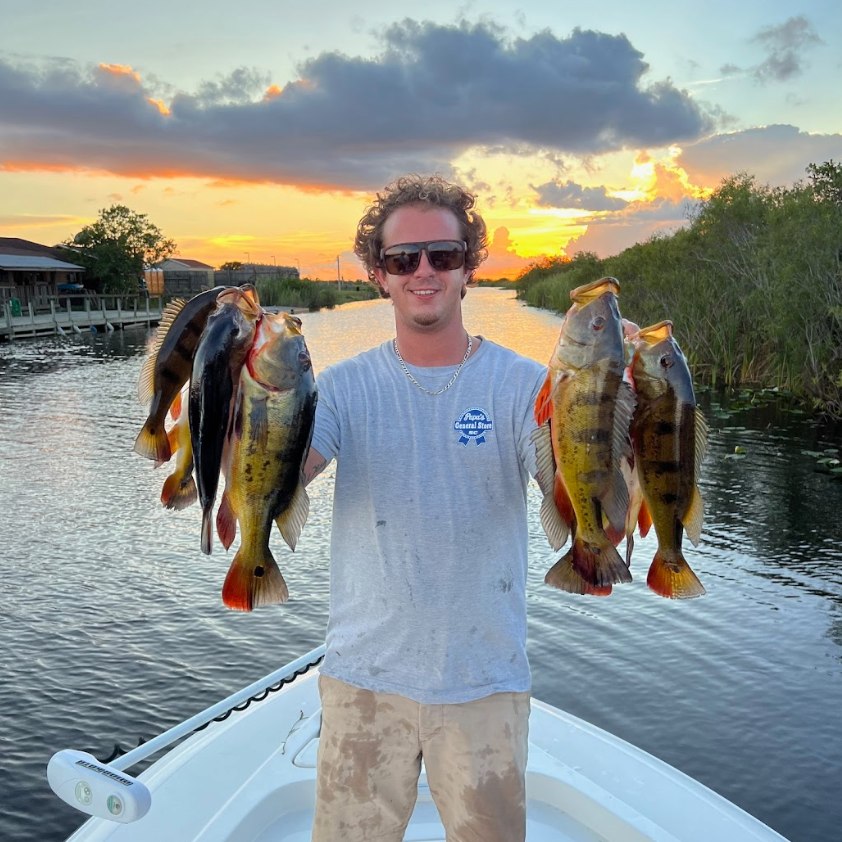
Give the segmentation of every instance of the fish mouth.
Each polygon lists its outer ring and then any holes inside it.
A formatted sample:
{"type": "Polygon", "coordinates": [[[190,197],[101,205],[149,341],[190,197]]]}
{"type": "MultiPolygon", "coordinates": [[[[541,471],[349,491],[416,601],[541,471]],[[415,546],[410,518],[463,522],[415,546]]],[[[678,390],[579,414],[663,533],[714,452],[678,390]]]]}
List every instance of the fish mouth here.
{"type": "Polygon", "coordinates": [[[618,297],[620,293],[620,285],[618,280],[612,277],[605,277],[585,285],[579,286],[570,292],[570,298],[576,304],[583,306],[607,293],[611,293],[618,297]]]}
{"type": "Polygon", "coordinates": [[[650,345],[654,345],[662,341],[670,338],[673,334],[673,323],[669,320],[665,320],[648,327],[640,329],[635,335],[631,337],[632,341],[639,340],[645,342],[650,345]]]}

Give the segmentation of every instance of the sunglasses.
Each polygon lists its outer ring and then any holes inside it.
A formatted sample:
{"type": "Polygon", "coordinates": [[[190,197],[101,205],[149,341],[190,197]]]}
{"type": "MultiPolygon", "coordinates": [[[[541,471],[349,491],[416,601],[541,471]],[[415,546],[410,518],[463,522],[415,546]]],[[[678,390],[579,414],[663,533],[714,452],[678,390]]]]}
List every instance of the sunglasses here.
{"type": "Polygon", "coordinates": [[[407,275],[416,271],[420,263],[422,252],[426,253],[429,264],[435,271],[447,271],[462,268],[465,262],[466,243],[462,241],[448,240],[429,241],[397,244],[380,250],[380,263],[390,275],[407,275]]]}

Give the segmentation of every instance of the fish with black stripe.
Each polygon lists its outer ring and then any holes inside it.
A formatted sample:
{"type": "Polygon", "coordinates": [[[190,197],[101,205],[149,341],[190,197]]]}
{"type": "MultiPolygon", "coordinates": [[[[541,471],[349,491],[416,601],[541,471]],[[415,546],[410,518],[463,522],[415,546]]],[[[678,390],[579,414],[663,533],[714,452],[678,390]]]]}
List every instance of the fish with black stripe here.
{"type": "Polygon", "coordinates": [[[548,371],[548,375],[536,401],[535,417],[538,428],[534,436],[538,466],[538,480],[544,495],[540,518],[552,546],[559,549],[572,531],[572,548],[547,572],[545,583],[578,594],[608,595],[614,584],[632,581],[628,566],[615,549],[624,534],[630,500],[622,466],[631,456],[629,427],[634,406],[634,394],[624,374],[625,365],[622,324],[618,306],[619,282],[613,278],[604,278],[571,291],[572,306],[568,309],[548,371]]]}
{"type": "Polygon", "coordinates": [[[631,338],[635,348],[630,372],[638,400],[631,427],[636,470],[658,539],[658,548],[648,572],[647,583],[652,590],[664,597],[683,599],[704,595],[705,589],[685,559],[682,550],[682,539],[684,531],[695,547],[700,541],[704,512],[704,504],[698,485],[701,464],[707,448],[708,427],[696,401],[691,375],[685,358],[673,335],[672,321],[663,321],[641,330],[631,338]]]}
{"type": "Polygon", "coordinates": [[[142,367],[138,384],[138,396],[141,403],[149,405],[148,416],[135,442],[134,451],[142,456],[162,464],[170,460],[172,452],[165,425],[167,413],[184,385],[190,378],[196,349],[210,314],[214,311],[218,296],[229,286],[218,286],[202,292],[188,300],[176,299],[166,306],[142,367]]]}

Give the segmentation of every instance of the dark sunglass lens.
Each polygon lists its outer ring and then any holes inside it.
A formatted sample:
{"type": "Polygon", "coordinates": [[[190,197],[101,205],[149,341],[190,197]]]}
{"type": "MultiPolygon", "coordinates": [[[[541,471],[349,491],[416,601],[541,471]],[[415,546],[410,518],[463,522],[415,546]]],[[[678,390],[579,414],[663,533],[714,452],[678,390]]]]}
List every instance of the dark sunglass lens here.
{"type": "Polygon", "coordinates": [[[428,246],[427,251],[428,256],[431,266],[438,271],[449,271],[462,267],[464,254],[461,244],[453,242],[444,242],[440,243],[433,243],[428,246]]]}
{"type": "Polygon", "coordinates": [[[388,273],[394,275],[402,275],[409,274],[415,271],[419,265],[421,249],[413,245],[406,245],[393,250],[387,249],[384,253],[384,265],[388,273]]]}

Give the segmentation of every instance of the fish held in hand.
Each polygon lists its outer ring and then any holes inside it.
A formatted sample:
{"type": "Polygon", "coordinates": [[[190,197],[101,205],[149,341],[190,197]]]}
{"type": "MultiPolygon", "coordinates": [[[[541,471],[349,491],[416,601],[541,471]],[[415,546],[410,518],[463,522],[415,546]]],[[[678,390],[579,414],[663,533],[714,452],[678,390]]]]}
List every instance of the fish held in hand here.
{"type": "Polygon", "coordinates": [[[141,403],[149,405],[148,416],[135,442],[134,449],[141,456],[162,463],[169,461],[172,454],[165,426],[167,412],[183,386],[190,378],[194,355],[202,332],[221,292],[229,287],[219,286],[200,293],[189,300],[177,299],[169,303],[165,309],[141,370],[138,385],[138,397],[141,403]]]}
{"type": "Polygon", "coordinates": [[[572,547],[548,572],[544,580],[553,587],[579,594],[608,595],[614,584],[632,581],[628,567],[614,546],[624,533],[630,498],[621,466],[631,455],[629,427],[634,406],[634,393],[624,377],[623,329],[618,306],[619,282],[611,277],[574,289],[570,294],[573,302],[565,317],[545,382],[536,401],[535,418],[539,428],[534,435],[538,465],[539,483],[545,495],[540,516],[553,548],[561,547],[570,531],[573,535],[572,547]]]}
{"type": "Polygon", "coordinates": [[[682,536],[685,530],[694,546],[699,543],[704,513],[704,504],[698,485],[701,464],[707,448],[708,427],[696,401],[689,369],[684,356],[674,338],[672,321],[664,321],[641,330],[632,338],[635,348],[631,369],[637,400],[631,431],[638,476],[658,539],[658,548],[647,577],[648,586],[661,596],[680,599],[703,595],[706,591],[682,554],[682,536]]]}
{"type": "Polygon", "coordinates": [[[223,585],[223,602],[230,608],[248,611],[260,605],[284,602],[288,597],[288,589],[269,546],[272,524],[276,523],[287,545],[293,551],[309,512],[309,500],[304,484],[303,467],[312,436],[317,394],[310,356],[297,318],[282,313],[277,315],[265,315],[261,321],[246,363],[241,370],[239,389],[229,443],[226,486],[217,518],[218,531],[230,545],[239,522],[241,543],[223,585]]]}
{"type": "Polygon", "coordinates": [[[209,316],[195,353],[190,381],[188,416],[199,501],[202,509],[201,550],[210,555],[212,547],[213,506],[215,501],[229,423],[240,372],[254,338],[257,323],[262,313],[253,289],[233,287],[218,294],[215,310],[209,316]]]}

